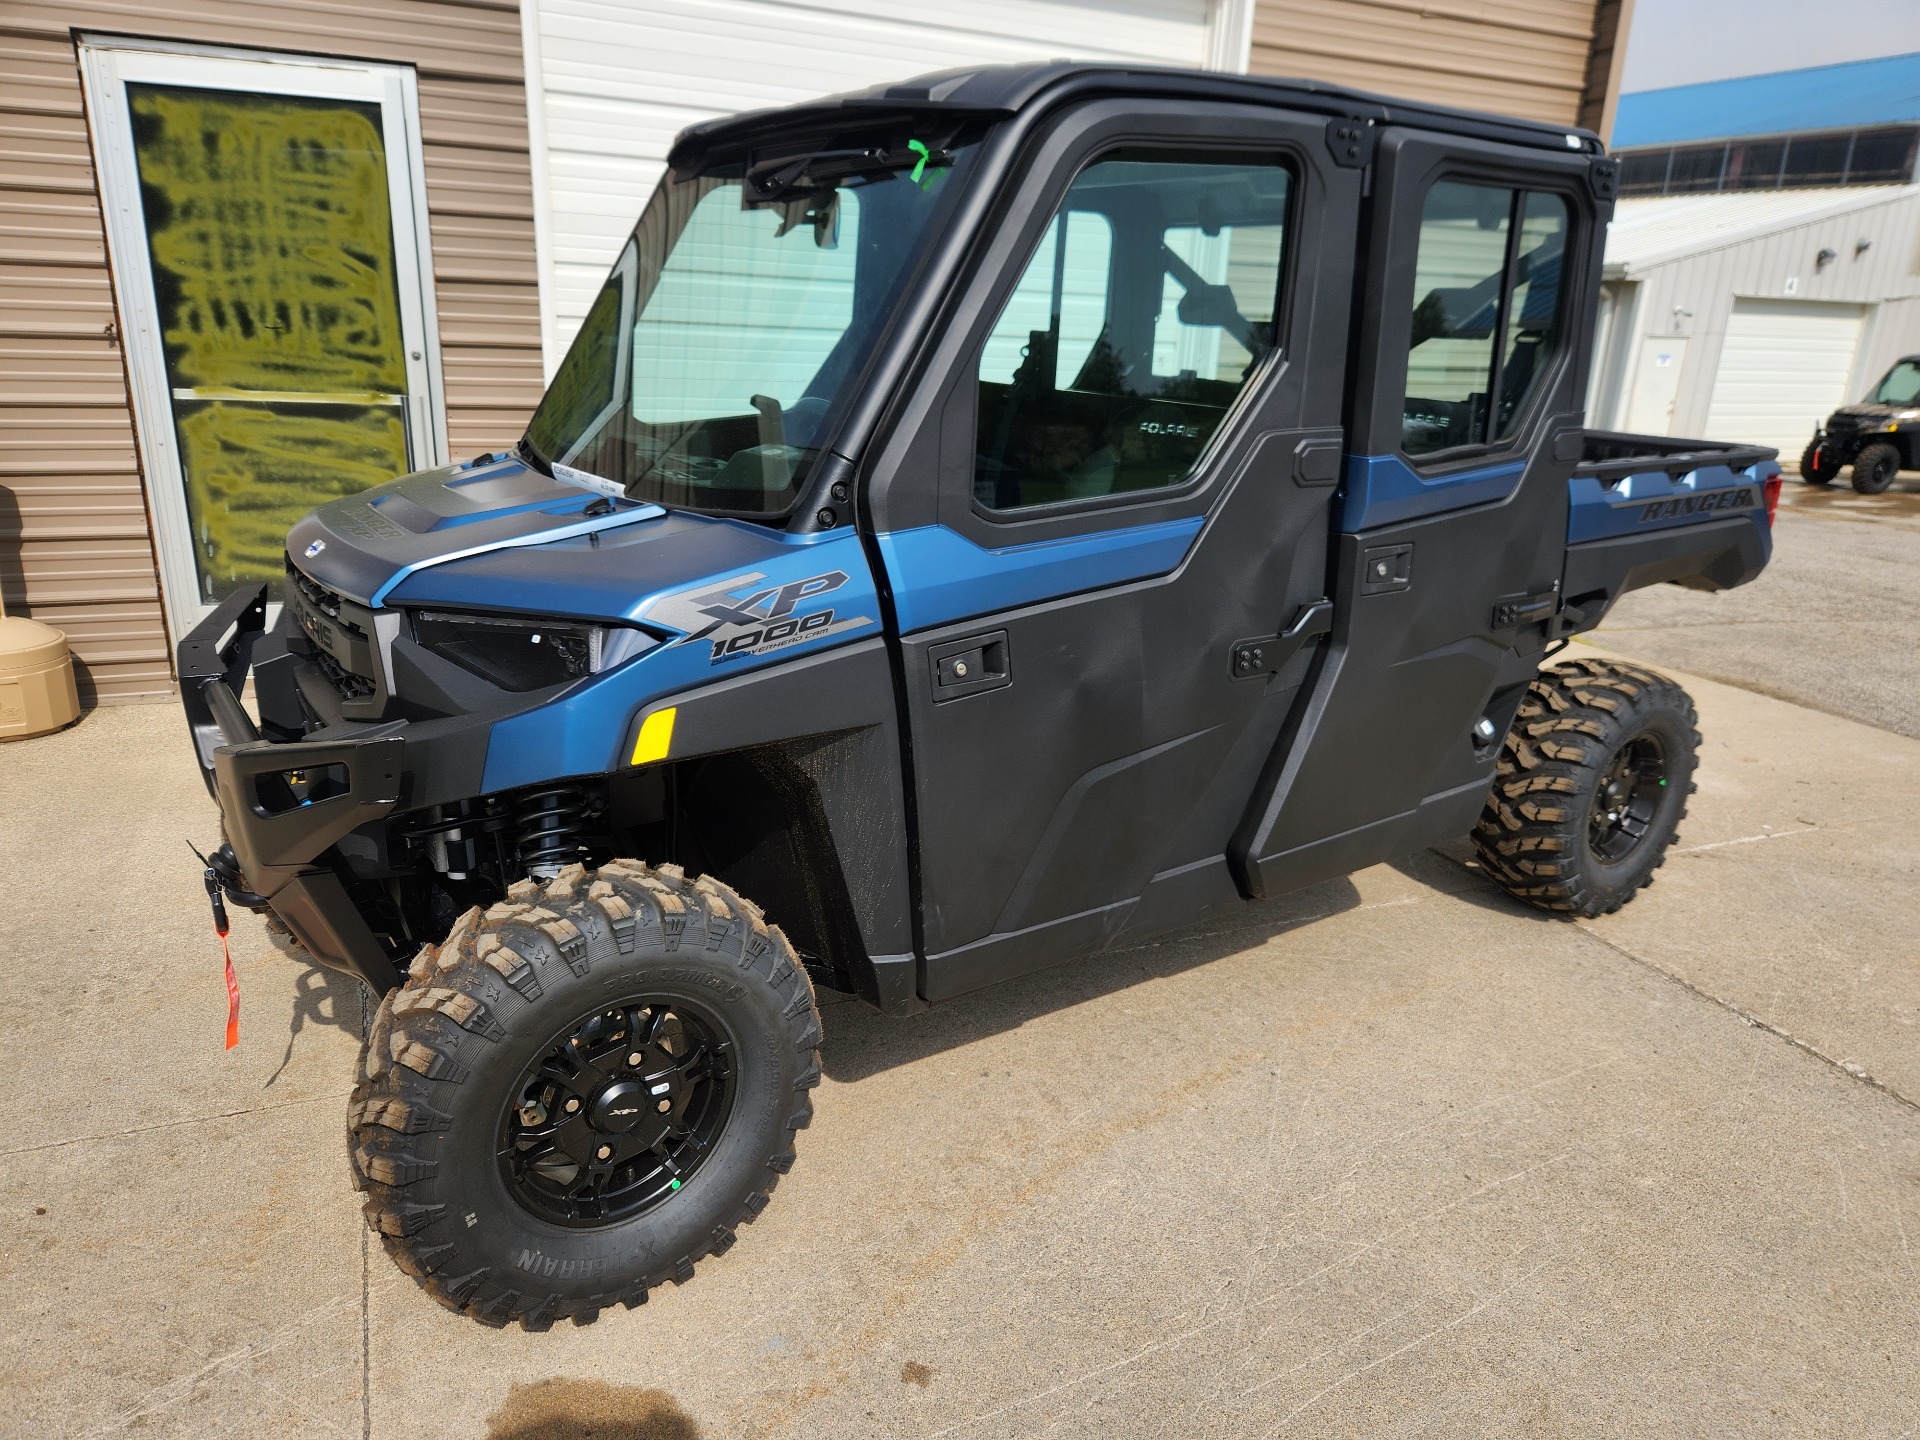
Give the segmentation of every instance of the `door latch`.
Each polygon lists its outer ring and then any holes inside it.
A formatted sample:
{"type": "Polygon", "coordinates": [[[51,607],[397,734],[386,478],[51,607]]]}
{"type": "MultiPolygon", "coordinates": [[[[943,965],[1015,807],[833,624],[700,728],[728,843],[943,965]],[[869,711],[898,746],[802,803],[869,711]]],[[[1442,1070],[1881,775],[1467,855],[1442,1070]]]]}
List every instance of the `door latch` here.
{"type": "Polygon", "coordinates": [[[1242,640],[1232,645],[1230,666],[1233,678],[1240,679],[1276,673],[1310,640],[1332,630],[1333,604],[1323,599],[1303,607],[1288,628],[1276,635],[1242,640]]]}
{"type": "Polygon", "coordinates": [[[1001,630],[933,646],[928,651],[935,702],[940,703],[1008,685],[1011,681],[1009,649],[1007,631],[1001,630]]]}
{"type": "Polygon", "coordinates": [[[1552,591],[1534,595],[1510,595],[1497,599],[1492,608],[1491,628],[1498,630],[1521,627],[1550,619],[1560,610],[1560,598],[1557,584],[1552,591]]]}

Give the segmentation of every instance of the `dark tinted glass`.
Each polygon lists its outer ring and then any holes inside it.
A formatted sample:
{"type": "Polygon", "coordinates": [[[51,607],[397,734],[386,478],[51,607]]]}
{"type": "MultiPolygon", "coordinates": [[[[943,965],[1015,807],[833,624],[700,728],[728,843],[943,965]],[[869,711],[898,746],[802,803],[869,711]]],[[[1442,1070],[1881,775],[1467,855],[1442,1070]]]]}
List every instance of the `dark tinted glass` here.
{"type": "Polygon", "coordinates": [[[1525,197],[1508,319],[1505,347],[1498,385],[1500,398],[1497,438],[1506,439],[1514,433],[1547,368],[1547,362],[1556,349],[1560,328],[1562,264],[1569,223],[1567,204],[1557,195],[1531,193],[1525,197]]]}
{"type": "Polygon", "coordinates": [[[1619,157],[1622,163],[1620,190],[1623,195],[1656,194],[1664,192],[1668,166],[1671,152],[1665,148],[1656,151],[1625,154],[1619,157]]]}
{"type": "Polygon", "coordinates": [[[1424,205],[1417,260],[1402,445],[1408,455],[1421,455],[1484,441],[1501,290],[1515,193],[1508,188],[1443,181],[1431,187],[1424,205]]]}
{"type": "Polygon", "coordinates": [[[1416,457],[1513,436],[1518,429],[1560,345],[1564,261],[1571,215],[1563,198],[1548,193],[1520,193],[1505,187],[1442,180],[1430,189],[1423,209],[1404,406],[1402,450],[1416,457]]]}
{"type": "Polygon", "coordinates": [[[1674,151],[1667,184],[1667,193],[1693,193],[1720,189],[1727,156],[1727,146],[1722,143],[1710,146],[1681,148],[1674,151]]]}
{"type": "Polygon", "coordinates": [[[999,316],[979,358],[975,490],[981,504],[1003,510],[1159,489],[1184,480],[1254,370],[1272,348],[1290,188],[1290,174],[1280,163],[1142,152],[1111,155],[1081,171],[999,316]]]}
{"type": "Polygon", "coordinates": [[[1845,174],[1850,137],[1846,135],[1794,138],[1789,145],[1784,170],[1784,184],[1791,186],[1837,185],[1842,182],[1845,174]]]}
{"type": "Polygon", "coordinates": [[[1778,184],[1786,147],[1783,141],[1734,142],[1729,148],[1724,188],[1730,190],[1772,188],[1778,184]]]}
{"type": "Polygon", "coordinates": [[[1849,183],[1902,183],[1912,179],[1914,170],[1916,131],[1909,129],[1860,132],[1856,137],[1848,171],[1849,183]]]}

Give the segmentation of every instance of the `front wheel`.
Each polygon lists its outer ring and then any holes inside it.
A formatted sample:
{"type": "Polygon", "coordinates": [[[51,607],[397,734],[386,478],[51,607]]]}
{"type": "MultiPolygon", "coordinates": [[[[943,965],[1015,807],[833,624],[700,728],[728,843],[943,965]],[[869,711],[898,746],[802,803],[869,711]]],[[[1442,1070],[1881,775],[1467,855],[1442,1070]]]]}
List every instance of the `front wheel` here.
{"type": "Polygon", "coordinates": [[[784,936],[749,902],[713,880],[622,860],[591,873],[575,864],[545,883],[520,881],[501,904],[463,914],[442,944],[422,950],[403,985],[384,997],[362,1053],[363,1077],[351,1097],[348,1141],[367,1220],[398,1265],[442,1303],[488,1325],[545,1329],[561,1317],[585,1325],[612,1303],[637,1306],[658,1283],[691,1279],[696,1261],[732,1246],[737,1226],[755,1219],[794,1160],[794,1133],[809,1124],[821,1034],[811,984],[784,936]]]}
{"type": "Polygon", "coordinates": [[[1894,446],[1887,444],[1875,444],[1863,448],[1855,457],[1852,469],[1852,486],[1856,492],[1863,494],[1880,494],[1890,487],[1900,468],[1900,453],[1894,446]]]}
{"type": "Polygon", "coordinates": [[[1586,918],[1616,911],[1653,880],[1686,813],[1700,741],[1694,707],[1686,692],[1667,678],[1637,666],[1597,658],[1562,662],[1536,677],[1502,746],[1495,783],[1472,838],[1487,873],[1517,898],[1546,911],[1586,918]]]}
{"type": "Polygon", "coordinates": [[[1808,444],[1801,457],[1799,473],[1804,482],[1818,486],[1829,486],[1838,474],[1837,468],[1828,461],[1821,441],[1817,439],[1808,444]]]}

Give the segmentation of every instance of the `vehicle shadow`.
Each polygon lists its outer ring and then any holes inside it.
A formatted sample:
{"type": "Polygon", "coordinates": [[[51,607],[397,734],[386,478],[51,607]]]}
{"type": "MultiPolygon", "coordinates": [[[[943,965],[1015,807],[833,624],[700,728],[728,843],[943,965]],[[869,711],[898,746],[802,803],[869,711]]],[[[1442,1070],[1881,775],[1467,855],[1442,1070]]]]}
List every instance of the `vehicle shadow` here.
{"type": "Polygon", "coordinates": [[[1018,1027],[1026,1022],[1152,980],[1175,975],[1261,944],[1289,931],[1358,907],[1362,899],[1350,879],[1340,877],[1130,946],[1072,960],[938,1005],[924,1013],[902,1019],[880,1015],[855,998],[824,990],[819,992],[825,1035],[821,1048],[824,1073],[837,1083],[851,1083],[1018,1027]]]}
{"type": "Polygon", "coordinates": [[[295,977],[293,1003],[289,1017],[284,1054],[262,1088],[272,1087],[290,1064],[298,1037],[309,1023],[337,1028],[358,1041],[378,1001],[358,979],[343,973],[310,963],[295,977]]]}
{"type": "Polygon", "coordinates": [[[1505,915],[1547,924],[1569,924],[1568,917],[1540,910],[1513,897],[1483,871],[1471,842],[1463,837],[1387,863],[1390,867],[1407,877],[1464,902],[1505,915]]]}

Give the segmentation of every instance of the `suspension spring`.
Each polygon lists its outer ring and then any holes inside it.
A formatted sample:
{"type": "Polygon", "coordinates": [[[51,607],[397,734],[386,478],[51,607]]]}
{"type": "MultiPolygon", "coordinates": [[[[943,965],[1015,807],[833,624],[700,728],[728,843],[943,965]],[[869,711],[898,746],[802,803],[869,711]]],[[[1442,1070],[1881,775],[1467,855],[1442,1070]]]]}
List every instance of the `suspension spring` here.
{"type": "Polygon", "coordinates": [[[517,854],[528,875],[545,880],[582,858],[588,795],[579,786],[552,786],[529,791],[515,799],[514,810],[517,838],[517,854]]]}

